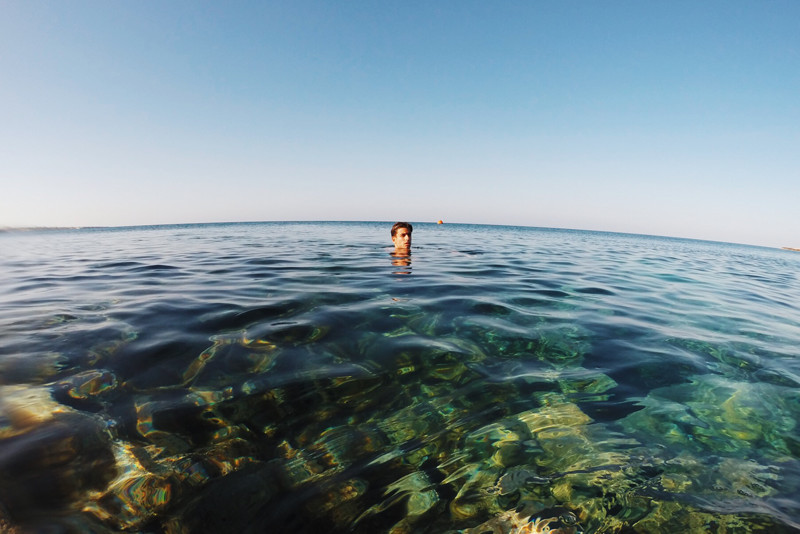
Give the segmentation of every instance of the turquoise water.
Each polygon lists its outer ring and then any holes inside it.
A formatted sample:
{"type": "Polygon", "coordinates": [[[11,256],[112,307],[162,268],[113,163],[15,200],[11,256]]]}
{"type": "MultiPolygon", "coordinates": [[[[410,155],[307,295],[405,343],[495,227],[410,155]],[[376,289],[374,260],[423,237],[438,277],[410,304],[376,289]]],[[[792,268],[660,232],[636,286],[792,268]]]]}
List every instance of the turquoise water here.
{"type": "Polygon", "coordinates": [[[800,253],[720,243],[606,233],[493,226],[415,224],[412,256],[392,257],[388,223],[259,223],[74,230],[0,234],[0,527],[65,532],[515,532],[722,532],[800,532],[800,359],[800,253]]]}

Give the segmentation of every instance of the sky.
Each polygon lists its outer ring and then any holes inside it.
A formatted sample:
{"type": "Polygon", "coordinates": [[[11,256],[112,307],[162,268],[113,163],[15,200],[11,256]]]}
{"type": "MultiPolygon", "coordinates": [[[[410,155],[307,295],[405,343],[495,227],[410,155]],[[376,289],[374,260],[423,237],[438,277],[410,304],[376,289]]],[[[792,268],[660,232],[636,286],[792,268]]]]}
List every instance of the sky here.
{"type": "Polygon", "coordinates": [[[800,2],[795,0],[725,1],[366,1],[84,1],[0,0],[0,226],[115,226],[207,222],[325,220],[479,223],[640,233],[760,245],[800,247],[800,2]]]}

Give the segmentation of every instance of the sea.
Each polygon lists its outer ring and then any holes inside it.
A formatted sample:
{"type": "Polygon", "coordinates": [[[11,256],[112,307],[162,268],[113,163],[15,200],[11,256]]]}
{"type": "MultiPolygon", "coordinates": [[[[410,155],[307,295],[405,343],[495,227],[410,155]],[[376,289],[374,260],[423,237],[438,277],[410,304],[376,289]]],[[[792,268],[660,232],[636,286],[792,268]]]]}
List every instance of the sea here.
{"type": "Polygon", "coordinates": [[[391,222],[269,222],[3,232],[0,236],[0,532],[283,533],[701,533],[800,532],[800,252],[743,245],[628,234],[506,226],[414,223],[411,254],[395,254],[390,239],[391,222]]]}

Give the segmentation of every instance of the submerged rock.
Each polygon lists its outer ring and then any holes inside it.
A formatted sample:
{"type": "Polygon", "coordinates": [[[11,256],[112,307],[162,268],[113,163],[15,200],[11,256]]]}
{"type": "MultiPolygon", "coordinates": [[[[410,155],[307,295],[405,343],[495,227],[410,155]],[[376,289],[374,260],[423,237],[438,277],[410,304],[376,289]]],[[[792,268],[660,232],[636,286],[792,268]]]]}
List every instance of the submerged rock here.
{"type": "Polygon", "coordinates": [[[559,514],[557,511],[551,510],[552,516],[545,512],[541,516],[534,518],[516,510],[511,510],[499,514],[478,526],[458,531],[462,534],[580,534],[579,526],[576,517],[571,512],[565,511],[559,514]]]}
{"type": "Polygon", "coordinates": [[[269,512],[279,489],[270,466],[253,464],[247,468],[231,473],[208,484],[195,496],[164,523],[164,531],[168,534],[181,534],[195,532],[238,533],[266,532],[281,522],[270,523],[271,518],[269,512]]]}
{"type": "Polygon", "coordinates": [[[116,470],[109,438],[101,421],[81,413],[66,411],[55,411],[38,425],[31,425],[0,441],[0,500],[10,521],[21,524],[56,514],[62,514],[77,507],[91,492],[102,488],[114,477],[116,470]]]}

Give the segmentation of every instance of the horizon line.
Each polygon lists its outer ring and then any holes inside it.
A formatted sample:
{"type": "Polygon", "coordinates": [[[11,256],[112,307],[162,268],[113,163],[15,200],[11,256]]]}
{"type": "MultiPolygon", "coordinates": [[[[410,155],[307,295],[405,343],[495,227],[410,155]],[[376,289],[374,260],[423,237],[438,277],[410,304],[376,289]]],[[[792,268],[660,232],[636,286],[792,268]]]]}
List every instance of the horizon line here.
{"type": "MultiPolygon", "coordinates": [[[[378,223],[393,224],[392,220],[357,220],[311,219],[309,220],[263,220],[166,223],[111,225],[65,226],[0,226],[0,234],[6,233],[48,231],[93,230],[147,228],[159,228],[181,226],[266,224],[271,223],[378,223]]],[[[607,230],[537,226],[513,224],[486,223],[446,222],[440,223],[436,221],[409,221],[415,224],[429,224],[437,226],[454,225],[494,226],[524,228],[545,230],[589,232],[675,239],[715,243],[740,245],[781,250],[800,251],[800,249],[787,246],[776,246],[758,245],[699,238],[607,230]]]]}

